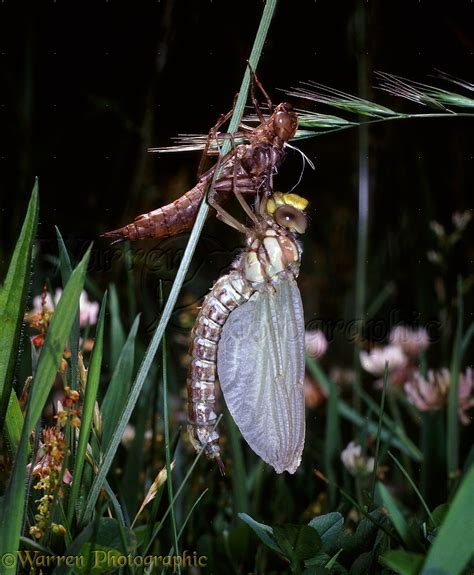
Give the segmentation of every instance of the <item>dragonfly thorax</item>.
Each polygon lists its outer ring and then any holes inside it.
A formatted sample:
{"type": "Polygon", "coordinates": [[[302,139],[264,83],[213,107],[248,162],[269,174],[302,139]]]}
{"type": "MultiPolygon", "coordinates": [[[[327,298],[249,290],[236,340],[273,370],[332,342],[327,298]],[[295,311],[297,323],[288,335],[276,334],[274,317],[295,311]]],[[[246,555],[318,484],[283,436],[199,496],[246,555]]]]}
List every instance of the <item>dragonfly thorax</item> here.
{"type": "Polygon", "coordinates": [[[258,235],[253,238],[245,255],[243,261],[243,272],[246,279],[254,285],[273,280],[276,276],[288,271],[291,275],[296,276],[298,272],[300,257],[300,249],[293,235],[279,227],[267,229],[262,236],[258,235]]]}

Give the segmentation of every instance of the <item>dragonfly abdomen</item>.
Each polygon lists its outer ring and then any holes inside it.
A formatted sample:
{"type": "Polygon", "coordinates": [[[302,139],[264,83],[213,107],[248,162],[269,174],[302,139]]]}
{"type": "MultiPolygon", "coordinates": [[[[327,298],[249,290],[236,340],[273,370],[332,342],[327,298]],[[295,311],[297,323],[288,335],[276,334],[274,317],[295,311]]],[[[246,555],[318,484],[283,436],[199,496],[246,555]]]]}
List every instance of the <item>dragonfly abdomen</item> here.
{"type": "Polygon", "coordinates": [[[239,270],[235,270],[230,273],[218,279],[205,298],[197,318],[192,334],[192,339],[190,351],[191,361],[189,366],[187,379],[189,424],[188,429],[191,441],[197,450],[204,449],[206,456],[211,459],[215,459],[223,473],[223,465],[220,457],[219,440],[219,434],[215,428],[217,421],[216,399],[215,388],[216,377],[217,347],[223,327],[230,313],[249,299],[254,291],[253,287],[243,276],[239,270]]]}

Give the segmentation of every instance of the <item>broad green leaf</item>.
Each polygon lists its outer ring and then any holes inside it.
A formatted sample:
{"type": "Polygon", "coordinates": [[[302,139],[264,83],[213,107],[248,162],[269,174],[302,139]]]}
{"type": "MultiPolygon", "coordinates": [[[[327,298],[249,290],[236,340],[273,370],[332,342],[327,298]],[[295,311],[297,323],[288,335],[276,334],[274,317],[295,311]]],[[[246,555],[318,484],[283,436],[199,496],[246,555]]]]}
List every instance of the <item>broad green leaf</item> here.
{"type": "Polygon", "coordinates": [[[139,316],[137,316],[128,335],[127,339],[122,349],[114,370],[103,401],[101,407],[101,411],[103,420],[102,447],[104,449],[108,446],[111,437],[127,399],[132,380],[135,357],[135,341],[139,323],[139,316]]]}
{"type": "Polygon", "coordinates": [[[399,575],[418,575],[422,566],[424,559],[422,555],[402,550],[390,550],[381,557],[379,558],[379,562],[386,567],[392,570],[399,575]]]}
{"type": "Polygon", "coordinates": [[[344,518],[339,512],[332,512],[324,515],[318,516],[312,519],[308,524],[317,531],[323,543],[329,542],[340,533],[344,523],[344,518]]]}
{"type": "MultiPolygon", "coordinates": [[[[9,483],[4,497],[1,503],[1,517],[8,517],[8,521],[0,523],[0,555],[7,552],[14,553],[18,550],[19,540],[23,517],[25,496],[25,482],[28,447],[30,435],[41,414],[53,383],[69,336],[82,289],[87,268],[91,248],[90,247],[83,259],[74,271],[67,284],[60,300],[52,317],[33,381],[20,442],[9,483]]],[[[15,568],[6,567],[4,573],[13,573],[15,568]]]]}
{"type": "Polygon", "coordinates": [[[308,567],[303,571],[303,575],[330,575],[332,571],[324,566],[325,565],[313,565],[308,567]]]}
{"type": "Polygon", "coordinates": [[[32,249],[37,227],[39,203],[38,194],[38,181],[36,181],[33,190],[26,217],[19,236],[0,295],[0,423],[2,428],[4,420],[7,431],[5,437],[10,442],[10,450],[14,452],[19,441],[18,428],[22,423],[19,406],[15,395],[11,393],[15,368],[19,352],[18,348],[24,315],[30,277],[32,249]],[[10,410],[6,411],[10,404],[10,410]]]}
{"type": "Polygon", "coordinates": [[[12,389],[10,393],[10,400],[7,407],[6,419],[5,420],[4,435],[8,449],[11,455],[15,455],[19,442],[20,442],[21,432],[24,422],[24,418],[15,391],[12,389]]]}
{"type": "Polygon", "coordinates": [[[474,466],[472,466],[462,482],[447,513],[430,550],[422,572],[423,575],[440,575],[444,574],[455,575],[460,574],[466,565],[474,556],[474,512],[474,466]]]}
{"type": "Polygon", "coordinates": [[[350,570],[350,575],[366,575],[371,572],[371,567],[376,561],[374,556],[374,552],[372,551],[366,551],[359,554],[352,564],[350,570]]]}
{"type": "Polygon", "coordinates": [[[380,533],[380,529],[377,525],[383,525],[386,521],[386,514],[378,508],[372,511],[366,516],[363,517],[359,523],[353,538],[354,549],[359,550],[368,550],[373,548],[378,533],[380,533]]]}
{"type": "Polygon", "coordinates": [[[105,316],[107,297],[106,293],[103,298],[98,321],[95,341],[88,371],[87,380],[83,405],[80,432],[73,473],[73,481],[68,502],[68,524],[70,525],[72,521],[81,482],[87,448],[98,390],[102,363],[104,327],[105,316]]]}
{"type": "Polygon", "coordinates": [[[283,552],[275,540],[272,527],[256,521],[248,515],[244,513],[239,513],[238,515],[255,533],[266,546],[280,554],[283,552]]]}
{"type": "Polygon", "coordinates": [[[293,563],[303,561],[315,556],[321,548],[322,545],[321,540],[316,530],[306,525],[299,525],[288,524],[280,526],[274,526],[273,531],[274,536],[277,543],[282,550],[285,556],[293,563]]]}
{"type": "Polygon", "coordinates": [[[322,550],[331,555],[332,555],[338,552],[340,548],[344,546],[345,533],[343,532],[344,518],[339,512],[332,512],[327,514],[316,517],[310,521],[308,525],[317,530],[322,542],[322,550]]]}
{"type": "Polygon", "coordinates": [[[326,567],[331,560],[331,556],[327,553],[321,549],[314,556],[309,559],[305,561],[305,567],[326,567]]]}
{"type": "MultiPolygon", "coordinates": [[[[78,390],[78,356],[79,348],[80,326],[80,310],[78,305],[78,308],[69,339],[69,348],[71,352],[71,367],[70,371],[71,383],[71,389],[78,390]]],[[[58,228],[56,227],[61,275],[63,286],[66,284],[72,272],[72,267],[70,257],[63,239],[58,228]]]]}

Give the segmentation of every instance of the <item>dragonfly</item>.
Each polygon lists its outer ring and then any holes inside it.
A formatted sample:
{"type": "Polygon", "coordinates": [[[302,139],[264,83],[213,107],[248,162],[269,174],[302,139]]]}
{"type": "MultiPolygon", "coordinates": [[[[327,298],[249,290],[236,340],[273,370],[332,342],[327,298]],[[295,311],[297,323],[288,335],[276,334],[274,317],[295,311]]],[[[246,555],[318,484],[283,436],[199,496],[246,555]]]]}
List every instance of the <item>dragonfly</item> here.
{"type": "Polygon", "coordinates": [[[254,107],[260,124],[255,127],[241,124],[237,133],[233,135],[222,135],[217,131],[231,117],[233,110],[222,116],[214,127],[209,133],[200,164],[197,184],[191,189],[172,203],[136,217],[133,222],[118,229],[104,233],[103,236],[117,243],[127,240],[138,240],[156,238],[164,239],[192,229],[201,202],[217,171],[219,172],[208,198],[208,202],[216,211],[219,217],[227,217],[222,212],[221,206],[233,193],[247,212],[242,195],[254,195],[261,192],[269,196],[273,190],[273,176],[278,172],[286,154],[285,149],[289,140],[295,135],[298,127],[298,115],[290,103],[283,102],[274,107],[267,93],[254,74],[251,93],[254,107]],[[209,169],[201,174],[205,158],[220,152],[211,148],[211,142],[216,142],[216,148],[221,137],[231,137],[235,142],[244,137],[246,142],[235,146],[209,169]],[[254,83],[258,86],[265,96],[270,115],[265,117],[257,101],[254,83]]]}
{"type": "Polygon", "coordinates": [[[307,223],[305,212],[309,202],[296,194],[275,192],[270,197],[264,196],[255,205],[250,226],[242,226],[246,247],[233,263],[232,270],[218,279],[205,298],[192,331],[191,358],[187,374],[189,436],[196,450],[203,450],[208,458],[216,461],[221,473],[225,473],[221,455],[217,429],[216,379],[218,378],[227,407],[242,435],[252,450],[278,473],[286,471],[293,474],[300,465],[305,435],[305,408],[303,388],[305,363],[304,354],[304,321],[301,297],[296,281],[299,272],[302,248],[296,237],[305,231],[307,223]]]}

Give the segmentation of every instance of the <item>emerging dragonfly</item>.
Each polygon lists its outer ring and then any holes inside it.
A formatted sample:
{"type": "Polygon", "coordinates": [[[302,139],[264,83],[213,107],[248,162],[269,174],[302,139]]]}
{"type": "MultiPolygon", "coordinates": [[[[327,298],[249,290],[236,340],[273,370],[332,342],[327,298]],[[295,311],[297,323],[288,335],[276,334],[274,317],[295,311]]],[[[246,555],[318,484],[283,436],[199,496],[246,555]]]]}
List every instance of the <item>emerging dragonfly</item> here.
{"type": "Polygon", "coordinates": [[[206,297],[198,315],[192,332],[191,357],[187,381],[188,392],[189,432],[194,447],[198,450],[203,449],[208,458],[215,459],[222,473],[224,469],[220,454],[219,436],[215,428],[217,420],[215,387],[216,370],[228,409],[249,446],[278,473],[285,471],[293,474],[300,464],[305,434],[305,422],[303,385],[304,373],[304,323],[302,303],[296,280],[299,270],[302,248],[295,237],[306,229],[305,210],[309,202],[295,194],[274,193],[257,201],[250,228],[245,228],[246,248],[234,263],[232,271],[218,279],[206,297]]]}
{"type": "MultiPolygon", "coordinates": [[[[191,229],[194,222],[201,202],[209,185],[213,179],[217,169],[222,170],[214,183],[212,191],[208,198],[209,204],[217,210],[219,218],[222,214],[221,204],[225,202],[231,193],[235,194],[243,206],[242,194],[255,194],[262,192],[269,196],[273,190],[273,175],[277,173],[286,155],[285,147],[290,139],[295,135],[298,124],[297,114],[289,103],[281,103],[274,108],[268,95],[256,77],[253,74],[252,91],[252,99],[260,124],[255,128],[241,124],[238,132],[231,137],[238,139],[243,137],[249,142],[237,145],[211,168],[200,176],[197,185],[172,203],[139,216],[131,223],[123,227],[103,234],[103,236],[112,239],[115,243],[127,240],[135,240],[155,238],[166,238],[191,229]],[[267,99],[270,116],[265,118],[258,104],[255,94],[254,83],[256,83],[267,99]]],[[[222,137],[217,130],[232,116],[233,109],[219,120],[218,124],[210,131],[199,170],[207,156],[217,154],[218,150],[210,151],[210,145],[213,139],[217,142],[222,137]]]]}

